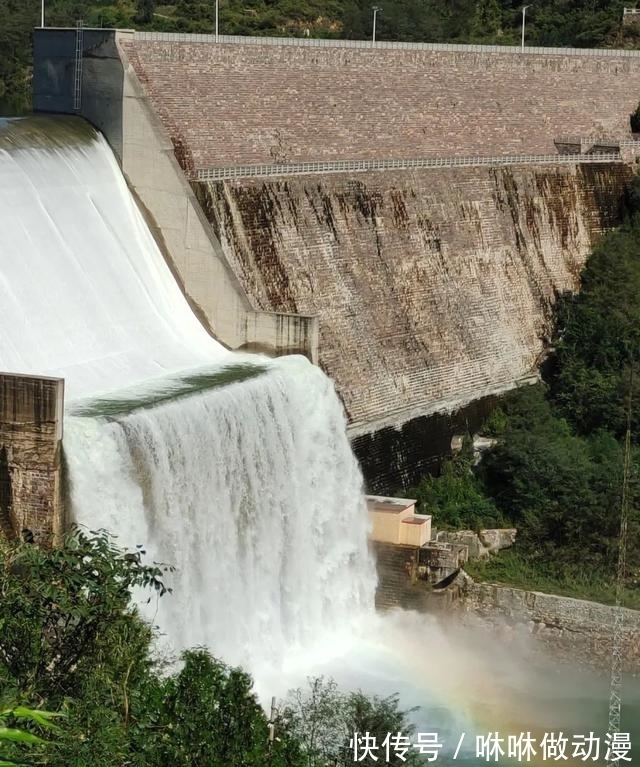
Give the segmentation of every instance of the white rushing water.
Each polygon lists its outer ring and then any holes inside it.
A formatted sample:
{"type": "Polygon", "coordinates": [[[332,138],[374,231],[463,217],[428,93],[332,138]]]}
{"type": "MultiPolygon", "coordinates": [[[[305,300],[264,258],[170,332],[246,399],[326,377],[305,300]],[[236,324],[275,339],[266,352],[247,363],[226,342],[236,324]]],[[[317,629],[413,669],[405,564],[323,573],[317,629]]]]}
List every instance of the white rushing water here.
{"type": "Polygon", "coordinates": [[[203,644],[225,659],[259,671],[320,636],[343,631],[372,609],[375,576],[366,541],[367,519],[359,471],[346,437],[344,414],[331,382],[302,356],[276,360],[230,353],[210,338],[192,314],[135,205],[107,143],[78,122],[39,118],[0,125],[0,303],[1,307],[0,370],[65,377],[67,399],[64,446],[71,484],[71,510],[76,519],[92,529],[107,528],[126,546],[143,545],[151,558],[173,565],[177,571],[167,577],[174,594],[153,600],[145,608],[174,649],[203,644]],[[193,392],[168,398],[167,392],[193,392]]]}
{"type": "Polygon", "coordinates": [[[0,342],[0,366],[7,371],[66,377],[66,396],[69,400],[129,385],[187,367],[225,359],[230,353],[208,336],[190,310],[161,255],[131,195],[105,139],[70,120],[31,118],[7,121],[0,125],[0,304],[2,311],[0,342]]]}

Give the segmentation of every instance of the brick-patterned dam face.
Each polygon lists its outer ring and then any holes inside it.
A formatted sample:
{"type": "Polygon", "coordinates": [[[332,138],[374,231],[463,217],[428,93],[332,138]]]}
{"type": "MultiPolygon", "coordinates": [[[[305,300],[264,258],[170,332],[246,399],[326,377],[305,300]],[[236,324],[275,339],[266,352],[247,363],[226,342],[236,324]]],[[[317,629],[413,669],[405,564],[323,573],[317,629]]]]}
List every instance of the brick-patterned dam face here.
{"type": "Polygon", "coordinates": [[[336,382],[355,432],[406,422],[409,416],[463,404],[485,394],[505,389],[534,372],[551,330],[551,308],[557,293],[577,288],[580,270],[591,247],[605,229],[621,221],[621,202],[632,171],[623,164],[592,166],[524,166],[493,168],[452,168],[321,176],[200,183],[197,192],[227,256],[252,300],[264,309],[320,315],[320,363],[336,382]]]}
{"type": "Polygon", "coordinates": [[[232,44],[181,40],[158,41],[138,35],[122,45],[176,146],[183,167],[224,166],[259,163],[461,155],[543,154],[555,152],[554,139],[563,135],[620,135],[629,133],[629,116],[637,106],[640,89],[640,57],[624,55],[629,51],[521,53],[518,48],[484,49],[455,46],[449,51],[418,46],[387,48],[338,47],[339,40],[320,46],[289,40],[290,44],[247,44],[237,37],[232,44]]]}

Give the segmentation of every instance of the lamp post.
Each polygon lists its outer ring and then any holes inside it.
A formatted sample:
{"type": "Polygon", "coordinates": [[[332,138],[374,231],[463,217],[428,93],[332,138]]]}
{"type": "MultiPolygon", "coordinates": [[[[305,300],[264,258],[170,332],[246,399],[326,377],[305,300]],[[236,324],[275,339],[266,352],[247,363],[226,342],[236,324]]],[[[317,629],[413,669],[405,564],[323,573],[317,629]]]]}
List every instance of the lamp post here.
{"type": "Polygon", "coordinates": [[[41,27],[44,28],[45,24],[45,0],[41,0],[41,27]]]}
{"type": "Polygon", "coordinates": [[[219,0],[215,0],[215,41],[218,42],[219,30],[219,0]]]}
{"type": "Polygon", "coordinates": [[[375,44],[376,38],[376,21],[377,13],[382,10],[380,7],[375,6],[372,8],[373,12],[373,21],[372,40],[372,44],[375,44]]]}
{"type": "Polygon", "coordinates": [[[521,52],[524,52],[525,40],[525,30],[526,10],[532,5],[524,5],[522,8],[522,24],[521,47],[521,52]]]}

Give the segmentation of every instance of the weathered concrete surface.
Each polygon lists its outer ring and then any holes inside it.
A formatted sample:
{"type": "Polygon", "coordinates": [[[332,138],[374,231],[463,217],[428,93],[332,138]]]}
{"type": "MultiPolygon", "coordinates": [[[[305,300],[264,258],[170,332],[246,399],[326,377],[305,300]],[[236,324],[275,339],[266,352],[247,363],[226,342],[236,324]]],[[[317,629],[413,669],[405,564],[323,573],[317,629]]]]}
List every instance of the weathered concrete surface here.
{"type": "Polygon", "coordinates": [[[444,459],[450,456],[451,436],[463,430],[475,430],[484,424],[496,405],[497,397],[490,396],[473,401],[461,409],[449,412],[439,412],[417,417],[405,422],[400,427],[388,426],[377,431],[356,435],[351,439],[352,448],[359,461],[368,491],[379,494],[392,494],[400,488],[416,487],[426,474],[437,474],[444,459]]]}
{"type": "Polygon", "coordinates": [[[64,383],[62,379],[0,374],[0,526],[6,535],[19,535],[24,528],[29,529],[37,539],[46,543],[63,530],[64,522],[61,495],[61,453],[64,383]]]}
{"type": "Polygon", "coordinates": [[[345,159],[408,158],[432,155],[485,155],[555,153],[554,139],[568,133],[584,136],[629,134],[629,115],[636,108],[640,89],[640,59],[616,55],[582,55],[577,52],[547,55],[521,53],[518,47],[495,51],[397,49],[311,46],[291,40],[284,45],[196,42],[160,42],[131,38],[125,44],[126,51],[176,146],[180,147],[184,167],[197,167],[345,159]]]}
{"type": "Polygon", "coordinates": [[[229,260],[254,304],[265,310],[320,315],[320,364],[336,382],[355,435],[402,423],[417,415],[457,407],[480,396],[505,390],[535,371],[551,329],[552,304],[558,292],[576,289],[585,257],[602,232],[620,221],[622,196],[633,171],[624,164],[598,166],[520,166],[505,168],[451,168],[359,174],[356,181],[347,174],[198,184],[198,195],[229,260]]]}
{"type": "Polygon", "coordinates": [[[253,349],[272,354],[303,353],[315,362],[317,358],[318,323],[315,317],[255,310],[229,265],[179,165],[180,147],[173,142],[150,105],[144,91],[118,42],[128,34],[111,30],[84,30],[80,110],[74,110],[74,89],[76,29],[35,29],[34,36],[34,107],[36,111],[80,114],[104,133],[121,164],[123,172],[155,238],[193,310],[211,333],[228,347],[253,349]]]}
{"type": "MultiPolygon", "coordinates": [[[[378,584],[376,594],[376,608],[383,611],[397,607],[442,615],[445,620],[458,622],[475,630],[487,631],[504,641],[520,645],[523,638],[534,637],[537,648],[550,656],[572,662],[581,662],[604,669],[609,667],[611,652],[611,636],[616,608],[594,602],[517,589],[489,583],[475,583],[462,569],[441,587],[433,589],[424,568],[437,568],[440,564],[436,548],[424,549],[375,542],[374,549],[377,559],[378,584]]],[[[625,609],[624,614],[624,655],[626,667],[635,673],[640,673],[640,611],[625,609]]],[[[450,566],[452,552],[442,549],[443,562],[450,566]]]]}

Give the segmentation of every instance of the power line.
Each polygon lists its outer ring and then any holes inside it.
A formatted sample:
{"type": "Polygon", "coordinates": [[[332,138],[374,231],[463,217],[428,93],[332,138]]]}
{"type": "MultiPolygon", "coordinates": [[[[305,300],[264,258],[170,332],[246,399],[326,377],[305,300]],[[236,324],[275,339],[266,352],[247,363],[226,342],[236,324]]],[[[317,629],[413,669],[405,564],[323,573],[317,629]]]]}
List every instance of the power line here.
{"type": "MultiPolygon", "coordinates": [[[[620,731],[621,721],[623,672],[625,641],[625,612],[622,605],[626,568],[627,538],[629,510],[629,485],[632,461],[631,436],[632,403],[633,395],[633,364],[631,365],[627,411],[627,424],[625,440],[622,487],[620,525],[620,530],[618,542],[618,558],[616,576],[616,603],[612,639],[610,690],[608,732],[612,736],[620,731]]],[[[618,763],[610,758],[607,763],[611,767],[618,763]]]]}

